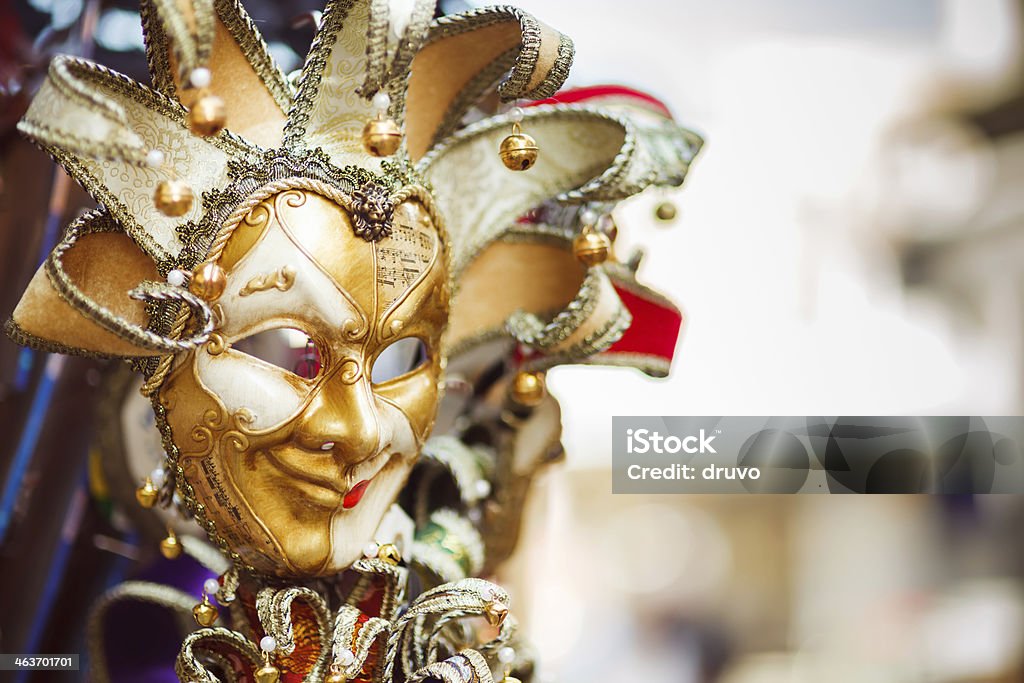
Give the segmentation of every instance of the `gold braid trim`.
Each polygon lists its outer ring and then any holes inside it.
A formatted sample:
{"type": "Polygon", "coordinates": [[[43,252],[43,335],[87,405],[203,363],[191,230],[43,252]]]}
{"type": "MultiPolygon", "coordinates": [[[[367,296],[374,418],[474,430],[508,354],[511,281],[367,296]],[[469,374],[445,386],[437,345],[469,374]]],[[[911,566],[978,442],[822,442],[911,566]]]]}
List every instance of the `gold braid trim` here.
{"type": "MultiPolygon", "coordinates": [[[[408,641],[411,635],[415,640],[414,632],[407,632],[407,627],[421,617],[435,618],[439,617],[445,621],[455,618],[483,615],[491,601],[498,601],[507,605],[509,601],[508,593],[499,586],[479,578],[468,578],[452,583],[445,584],[421,594],[405,612],[393,622],[392,629],[388,639],[382,680],[387,681],[392,680],[395,662],[401,644],[408,641]]],[[[503,630],[509,627],[503,624],[503,630]]]]}
{"type": "Polygon", "coordinates": [[[407,683],[417,683],[428,680],[439,680],[443,683],[462,683],[468,680],[474,680],[480,683],[493,683],[493,676],[486,661],[478,651],[471,649],[465,649],[457,654],[445,660],[433,663],[417,671],[407,678],[407,683]]]}
{"type": "MultiPolygon", "coordinates": [[[[144,397],[150,397],[159,389],[170,370],[174,359],[174,355],[169,354],[160,357],[156,370],[142,385],[140,392],[144,397]]],[[[168,337],[176,340],[183,332],[187,323],[191,316],[191,310],[186,306],[180,306],[176,319],[168,337]]]]}
{"type": "Polygon", "coordinates": [[[91,668],[90,679],[96,683],[109,683],[110,677],[107,667],[103,629],[104,621],[108,610],[112,605],[125,601],[136,601],[167,608],[177,616],[184,630],[189,630],[188,624],[192,619],[191,609],[195,603],[194,597],[173,587],[154,583],[138,581],[130,581],[121,584],[108,591],[95,602],[90,612],[86,628],[86,636],[91,668]]]}
{"type": "Polygon", "coordinates": [[[241,634],[222,627],[196,629],[184,639],[175,664],[175,670],[180,680],[198,683],[220,683],[218,678],[206,668],[197,656],[197,650],[202,650],[212,645],[226,646],[243,660],[243,665],[247,664],[253,671],[262,665],[262,657],[258,647],[241,634]]]}
{"type": "Polygon", "coordinates": [[[209,60],[215,33],[215,14],[212,0],[193,0],[187,3],[187,9],[191,10],[192,18],[191,26],[181,5],[174,0],[154,0],[153,4],[167,34],[171,39],[171,46],[174,52],[181,81],[187,84],[192,70],[207,64],[209,60]]]}
{"type": "Polygon", "coordinates": [[[297,600],[306,602],[314,614],[318,631],[321,635],[328,631],[329,609],[323,598],[310,588],[293,586],[283,589],[270,587],[260,590],[257,595],[256,606],[259,620],[266,634],[274,637],[278,645],[278,652],[285,655],[291,655],[295,649],[295,638],[292,619],[292,603],[297,600]]]}
{"type": "Polygon", "coordinates": [[[65,270],[63,262],[64,255],[74,246],[87,225],[88,218],[96,214],[88,214],[84,218],[74,222],[69,226],[65,235],[49,255],[44,266],[53,287],[60,297],[80,313],[104,329],[126,340],[143,349],[174,353],[191,349],[206,342],[214,327],[211,311],[204,301],[190,292],[164,283],[144,281],[127,293],[129,297],[142,301],[170,301],[181,302],[187,310],[198,314],[198,329],[192,337],[184,340],[162,336],[130,321],[98,303],[79,288],[65,270]]]}

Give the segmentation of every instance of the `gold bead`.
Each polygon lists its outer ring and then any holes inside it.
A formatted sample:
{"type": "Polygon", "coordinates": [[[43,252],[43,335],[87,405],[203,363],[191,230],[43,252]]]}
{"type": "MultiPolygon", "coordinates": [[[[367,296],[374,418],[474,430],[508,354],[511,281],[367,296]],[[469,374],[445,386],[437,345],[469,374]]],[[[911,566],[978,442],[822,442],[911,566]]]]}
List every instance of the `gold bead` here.
{"type": "Polygon", "coordinates": [[[196,622],[203,627],[210,627],[215,623],[218,617],[218,612],[215,606],[209,601],[209,597],[204,593],[202,601],[193,607],[192,611],[196,622]]]}
{"type": "Polygon", "coordinates": [[[514,128],[514,132],[502,140],[498,154],[506,168],[515,171],[524,171],[530,169],[537,161],[539,150],[535,140],[531,136],[518,132],[518,128],[514,128]]]}
{"type": "Polygon", "coordinates": [[[177,559],[182,554],[182,547],[178,538],[173,530],[169,529],[168,534],[160,543],[160,550],[162,555],[169,560],[177,559]]]}
{"type": "Polygon", "coordinates": [[[396,567],[401,561],[401,556],[397,548],[394,544],[387,543],[380,546],[378,552],[378,558],[396,567]]]}
{"type": "Polygon", "coordinates": [[[277,683],[280,678],[280,670],[271,664],[267,663],[255,672],[255,679],[256,683],[277,683]]]}
{"type": "Polygon", "coordinates": [[[592,230],[588,230],[576,236],[573,242],[573,251],[577,259],[589,267],[600,264],[607,260],[610,252],[611,242],[608,236],[603,233],[592,230]]]}
{"type": "Polygon", "coordinates": [[[522,406],[534,407],[540,404],[546,394],[544,374],[540,372],[532,372],[520,371],[513,379],[511,389],[511,399],[522,406]]]}
{"type": "Polygon", "coordinates": [[[179,217],[184,215],[192,208],[194,197],[191,187],[183,181],[175,179],[161,181],[156,187],[153,198],[154,204],[158,211],[168,217],[179,217]]]}
{"type": "Polygon", "coordinates": [[[662,202],[656,207],[655,214],[658,219],[665,222],[673,220],[677,214],[676,206],[671,202],[665,201],[662,202]]]}
{"type": "Polygon", "coordinates": [[[504,603],[498,601],[494,601],[487,604],[485,611],[485,616],[488,622],[491,626],[500,627],[507,616],[509,609],[504,603]]]}
{"type": "Polygon", "coordinates": [[[222,268],[215,263],[203,263],[193,271],[189,287],[193,293],[209,302],[217,301],[223,293],[226,287],[226,276],[222,268]]]}
{"type": "Polygon", "coordinates": [[[363,129],[362,136],[363,145],[368,154],[377,157],[383,157],[390,156],[398,150],[402,140],[402,131],[393,119],[377,119],[369,120],[363,129]]]}
{"type": "Polygon", "coordinates": [[[219,97],[207,94],[199,98],[189,110],[188,117],[189,128],[195,135],[206,137],[214,136],[221,132],[226,126],[226,109],[224,101],[219,97]]]}
{"type": "Polygon", "coordinates": [[[153,507],[157,501],[159,494],[159,490],[148,475],[143,485],[136,489],[136,498],[139,504],[144,508],[149,509],[153,507]]]}
{"type": "Polygon", "coordinates": [[[348,678],[340,671],[334,671],[332,670],[325,680],[325,683],[348,683],[348,678]]]}

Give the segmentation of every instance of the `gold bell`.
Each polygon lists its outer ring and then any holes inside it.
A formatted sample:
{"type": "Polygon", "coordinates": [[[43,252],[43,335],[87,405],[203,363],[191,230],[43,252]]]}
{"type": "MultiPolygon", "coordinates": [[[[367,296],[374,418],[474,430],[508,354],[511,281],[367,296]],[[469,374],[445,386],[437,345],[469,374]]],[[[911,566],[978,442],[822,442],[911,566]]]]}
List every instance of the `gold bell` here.
{"type": "Polygon", "coordinates": [[[521,405],[528,407],[534,407],[540,404],[546,394],[545,380],[543,372],[534,372],[520,371],[513,379],[511,389],[511,399],[521,405]]]}
{"type": "Polygon", "coordinates": [[[401,562],[401,555],[397,548],[394,544],[386,543],[388,544],[382,544],[379,548],[377,557],[391,565],[396,566],[401,562]]]}
{"type": "Polygon", "coordinates": [[[154,204],[158,211],[168,217],[179,217],[184,215],[192,208],[194,197],[191,187],[183,181],[176,179],[164,180],[157,184],[153,198],[154,204]]]}
{"type": "Polygon", "coordinates": [[[506,672],[500,682],[501,683],[521,683],[520,679],[514,677],[509,674],[511,673],[506,672]]]}
{"type": "Polygon", "coordinates": [[[332,664],[328,675],[325,679],[324,683],[348,683],[348,679],[344,674],[340,665],[336,664],[332,664]]]}
{"type": "Polygon", "coordinates": [[[609,256],[611,245],[611,241],[607,235],[592,229],[585,228],[573,241],[573,252],[577,259],[589,267],[603,263],[609,256]]]}
{"type": "Polygon", "coordinates": [[[656,207],[655,214],[658,220],[666,222],[671,221],[676,217],[677,213],[676,206],[671,202],[667,201],[663,201],[656,207]]]}
{"type": "Polygon", "coordinates": [[[277,683],[280,678],[280,670],[276,667],[268,662],[255,672],[255,679],[256,683],[277,683]]]}
{"type": "Polygon", "coordinates": [[[396,122],[389,118],[378,118],[369,120],[363,129],[362,136],[363,145],[368,154],[377,157],[383,157],[390,156],[398,150],[402,139],[402,133],[396,122]]]}
{"type": "Polygon", "coordinates": [[[215,263],[203,263],[194,270],[189,285],[189,289],[198,296],[209,302],[216,301],[223,293],[226,287],[226,276],[222,268],[215,263]]]}
{"type": "Polygon", "coordinates": [[[188,124],[191,131],[196,135],[204,137],[214,136],[221,132],[226,126],[226,107],[224,101],[219,97],[209,94],[205,94],[198,99],[188,112],[188,124]]]}
{"type": "Polygon", "coordinates": [[[136,498],[138,502],[143,508],[150,509],[155,505],[159,495],[159,489],[155,485],[150,477],[147,476],[143,485],[136,489],[136,498]]]}
{"type": "Polygon", "coordinates": [[[491,626],[500,627],[507,616],[509,610],[505,604],[499,601],[494,601],[487,604],[485,608],[485,618],[491,626]]]}
{"type": "Polygon", "coordinates": [[[168,529],[168,534],[160,543],[160,549],[161,553],[166,559],[173,560],[177,559],[182,554],[182,547],[180,542],[173,530],[168,529]]]}
{"type": "Polygon", "coordinates": [[[197,624],[203,627],[210,627],[215,623],[218,617],[218,612],[216,608],[210,601],[208,595],[204,592],[202,601],[193,607],[192,611],[197,624]]]}
{"type": "Polygon", "coordinates": [[[504,138],[499,149],[499,155],[506,168],[515,171],[524,171],[529,169],[536,163],[539,153],[539,149],[535,140],[530,136],[521,132],[520,124],[517,122],[512,125],[512,134],[504,138]]]}

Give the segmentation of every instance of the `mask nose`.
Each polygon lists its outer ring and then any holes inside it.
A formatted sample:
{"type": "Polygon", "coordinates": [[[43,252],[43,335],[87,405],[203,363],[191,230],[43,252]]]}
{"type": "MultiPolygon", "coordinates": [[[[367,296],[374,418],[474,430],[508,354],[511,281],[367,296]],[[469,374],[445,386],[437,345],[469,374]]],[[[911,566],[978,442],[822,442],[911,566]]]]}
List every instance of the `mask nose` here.
{"type": "Polygon", "coordinates": [[[377,454],[381,446],[382,432],[379,412],[370,384],[364,376],[360,376],[354,381],[347,381],[342,373],[336,373],[321,384],[296,426],[294,437],[300,446],[311,451],[319,450],[332,452],[338,461],[347,465],[359,463],[377,454]]]}

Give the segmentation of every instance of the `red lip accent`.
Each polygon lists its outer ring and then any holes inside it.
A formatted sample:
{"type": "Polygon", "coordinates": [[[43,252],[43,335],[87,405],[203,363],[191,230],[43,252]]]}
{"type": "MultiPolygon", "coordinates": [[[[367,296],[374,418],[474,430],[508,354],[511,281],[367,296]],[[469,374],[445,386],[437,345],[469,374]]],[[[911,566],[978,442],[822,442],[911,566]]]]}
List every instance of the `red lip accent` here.
{"type": "Polygon", "coordinates": [[[358,483],[344,496],[342,504],[344,509],[349,509],[355,507],[361,500],[370,482],[369,480],[363,480],[358,483]]]}

